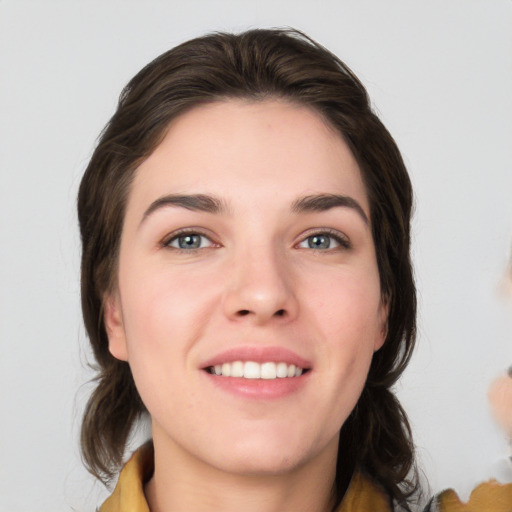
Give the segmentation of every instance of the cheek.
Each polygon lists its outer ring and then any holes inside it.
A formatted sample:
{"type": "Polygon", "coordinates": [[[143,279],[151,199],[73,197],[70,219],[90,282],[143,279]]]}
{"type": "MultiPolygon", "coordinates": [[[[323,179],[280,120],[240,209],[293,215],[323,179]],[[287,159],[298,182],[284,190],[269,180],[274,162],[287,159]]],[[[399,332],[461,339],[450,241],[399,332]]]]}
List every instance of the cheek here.
{"type": "Polygon", "coordinates": [[[132,275],[130,280],[120,281],[120,291],[123,302],[123,313],[129,364],[138,390],[143,402],[152,415],[156,411],[175,408],[175,402],[169,399],[173,390],[181,397],[185,391],[179,388],[185,380],[185,366],[187,351],[193,340],[199,326],[192,320],[198,316],[193,312],[199,307],[197,302],[186,301],[188,292],[186,288],[177,294],[177,286],[172,286],[164,276],[145,275],[142,271],[140,282],[132,275]]]}
{"type": "Polygon", "coordinates": [[[340,271],[337,275],[326,276],[325,280],[312,279],[305,288],[313,291],[309,296],[310,311],[316,316],[323,330],[328,330],[327,338],[331,340],[343,340],[360,344],[382,329],[382,320],[380,310],[381,301],[379,284],[377,278],[365,276],[360,273],[340,271]]]}
{"type": "MultiPolygon", "coordinates": [[[[333,407],[351,408],[355,404],[364,385],[373,355],[376,341],[382,337],[382,322],[380,290],[377,277],[369,278],[362,273],[340,272],[335,279],[325,280],[321,286],[312,288],[316,291],[311,302],[310,324],[315,324],[317,332],[321,333],[321,338],[323,358],[326,362],[326,370],[332,377],[332,382],[337,390],[344,390],[335,393],[333,407]],[[340,396],[346,397],[339,402],[340,396]]],[[[324,382],[327,387],[328,378],[324,382]]]]}
{"type": "Polygon", "coordinates": [[[159,358],[165,353],[167,357],[181,353],[199,337],[219,289],[219,284],[206,281],[200,276],[180,268],[175,269],[166,265],[159,265],[139,267],[127,264],[125,268],[131,271],[124,274],[121,266],[119,285],[129,354],[133,358],[159,358]]]}

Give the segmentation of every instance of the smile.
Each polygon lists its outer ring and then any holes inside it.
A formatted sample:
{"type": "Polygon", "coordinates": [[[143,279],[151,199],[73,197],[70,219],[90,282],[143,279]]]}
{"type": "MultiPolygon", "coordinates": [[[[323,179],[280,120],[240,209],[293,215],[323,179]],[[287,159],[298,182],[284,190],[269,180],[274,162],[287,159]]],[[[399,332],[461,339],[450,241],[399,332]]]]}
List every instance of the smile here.
{"type": "Polygon", "coordinates": [[[266,362],[260,363],[252,361],[234,361],[207,367],[207,371],[211,374],[218,376],[229,377],[235,377],[247,379],[264,379],[268,380],[286,378],[300,377],[306,370],[293,364],[288,364],[284,362],[266,362]]]}

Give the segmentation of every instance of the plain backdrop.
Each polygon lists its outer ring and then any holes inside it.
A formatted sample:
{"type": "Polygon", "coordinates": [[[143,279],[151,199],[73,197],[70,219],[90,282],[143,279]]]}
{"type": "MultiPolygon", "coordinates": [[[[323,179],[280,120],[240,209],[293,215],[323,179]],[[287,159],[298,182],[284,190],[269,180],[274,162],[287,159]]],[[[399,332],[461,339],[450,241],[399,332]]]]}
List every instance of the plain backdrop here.
{"type": "Polygon", "coordinates": [[[512,237],[512,0],[382,0],[268,1],[249,2],[212,0],[164,1],[42,1],[0,0],[0,512],[93,510],[107,494],[82,468],[78,448],[80,415],[92,375],[87,365],[90,359],[79,310],[79,240],[75,210],[76,189],[100,131],[113,112],[120,89],[147,62],[181,41],[214,30],[237,31],[252,27],[292,26],[303,30],[340,56],[366,84],[376,109],[400,146],[415,186],[414,257],[420,304],[418,351],[397,390],[409,414],[415,435],[420,463],[433,491],[453,485],[464,495],[477,482],[495,475],[512,482],[512,472],[506,461],[508,443],[491,419],[486,394],[490,382],[512,363],[512,304],[499,292],[512,237]]]}

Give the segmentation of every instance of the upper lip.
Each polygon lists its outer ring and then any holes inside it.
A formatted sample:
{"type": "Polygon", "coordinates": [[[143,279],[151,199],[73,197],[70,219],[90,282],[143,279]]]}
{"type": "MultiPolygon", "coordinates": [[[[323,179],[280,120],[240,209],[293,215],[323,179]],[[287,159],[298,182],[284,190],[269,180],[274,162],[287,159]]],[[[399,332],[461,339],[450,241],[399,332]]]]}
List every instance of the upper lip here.
{"type": "Polygon", "coordinates": [[[283,362],[289,364],[293,364],[298,367],[305,369],[311,369],[311,363],[291,350],[283,347],[275,346],[243,346],[241,347],[234,347],[217,354],[202,363],[201,367],[206,368],[225,363],[237,361],[251,361],[259,363],[272,362],[283,362]]]}

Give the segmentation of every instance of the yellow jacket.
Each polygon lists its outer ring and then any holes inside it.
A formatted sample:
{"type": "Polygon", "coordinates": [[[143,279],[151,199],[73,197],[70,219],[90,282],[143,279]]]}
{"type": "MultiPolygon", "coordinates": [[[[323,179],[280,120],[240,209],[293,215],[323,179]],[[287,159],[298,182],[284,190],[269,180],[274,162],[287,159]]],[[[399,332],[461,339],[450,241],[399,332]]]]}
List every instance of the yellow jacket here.
{"type": "MultiPolygon", "coordinates": [[[[143,490],[144,483],[149,478],[153,471],[153,452],[151,444],[146,444],[137,451],[126,464],[120,474],[118,482],[112,494],[100,507],[99,512],[150,512],[143,490]]],[[[464,505],[453,490],[445,491],[432,500],[424,512],[512,512],[512,484],[502,485],[492,481],[480,485],[472,492],[469,502],[464,505]]],[[[335,512],[392,512],[392,507],[389,499],[383,491],[377,485],[360,473],[356,473],[353,478],[340,506],[335,512]]]]}

